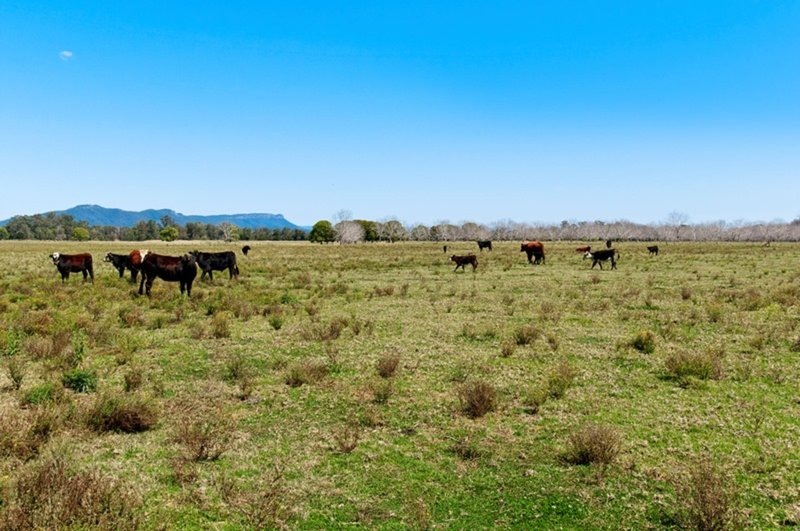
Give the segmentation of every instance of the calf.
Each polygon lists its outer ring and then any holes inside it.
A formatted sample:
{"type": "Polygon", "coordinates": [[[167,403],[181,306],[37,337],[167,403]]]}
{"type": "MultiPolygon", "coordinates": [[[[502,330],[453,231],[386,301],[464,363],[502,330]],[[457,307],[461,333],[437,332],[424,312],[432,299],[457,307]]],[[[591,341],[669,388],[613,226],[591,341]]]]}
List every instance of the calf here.
{"type": "Polygon", "coordinates": [[[649,255],[651,256],[654,255],[658,256],[659,252],[659,249],[657,245],[652,245],[654,246],[648,246],[647,249],[649,251],[649,255]]]}
{"type": "Polygon", "coordinates": [[[239,270],[236,261],[236,257],[234,251],[227,251],[214,253],[200,252],[196,250],[190,253],[196,260],[197,264],[202,271],[201,280],[208,274],[210,280],[213,281],[213,270],[221,271],[229,269],[229,279],[239,275],[239,270]]]}
{"type": "Polygon", "coordinates": [[[108,252],[104,258],[104,262],[112,263],[110,264],[119,271],[119,278],[122,278],[126,269],[131,270],[131,282],[135,282],[138,276],[139,271],[138,267],[133,266],[130,255],[117,254],[108,252]]]}
{"type": "Polygon", "coordinates": [[[545,257],[543,245],[540,241],[533,241],[532,242],[522,243],[521,246],[520,252],[526,252],[527,256],[528,262],[534,265],[543,264],[545,263],[545,257]]]}
{"type": "Polygon", "coordinates": [[[143,294],[143,287],[147,288],[145,293],[150,297],[152,284],[156,278],[172,282],[179,282],[181,294],[186,292],[187,296],[191,296],[192,283],[197,273],[197,265],[194,257],[188,254],[178,257],[160,255],[147,251],[132,251],[131,256],[133,265],[139,267],[142,273],[139,289],[139,294],[143,294]]]}
{"type": "Polygon", "coordinates": [[[599,263],[602,271],[603,267],[603,262],[610,260],[611,262],[611,270],[616,269],[616,261],[619,257],[619,252],[612,248],[610,249],[606,249],[595,251],[589,251],[585,253],[584,258],[592,258],[592,264],[591,269],[599,263]]]}
{"type": "Polygon", "coordinates": [[[583,246],[581,247],[577,247],[575,251],[579,253],[585,253],[591,251],[591,246],[583,246]]]}
{"type": "Polygon", "coordinates": [[[475,255],[469,254],[471,255],[452,255],[450,258],[451,261],[455,262],[456,266],[454,272],[461,266],[463,272],[466,264],[471,264],[474,272],[477,267],[478,263],[475,255]]]}
{"type": "Polygon", "coordinates": [[[488,240],[484,240],[486,241],[478,241],[476,242],[478,246],[480,251],[482,252],[484,248],[487,248],[490,252],[492,249],[492,242],[488,240]]]}
{"type": "Polygon", "coordinates": [[[252,248],[248,245],[246,245],[242,247],[242,253],[246,256],[251,249],[252,248]]]}
{"type": "Polygon", "coordinates": [[[70,272],[82,272],[84,281],[90,276],[93,283],[93,266],[91,254],[85,253],[70,255],[55,252],[49,255],[61,275],[63,284],[69,277],[70,272]]]}

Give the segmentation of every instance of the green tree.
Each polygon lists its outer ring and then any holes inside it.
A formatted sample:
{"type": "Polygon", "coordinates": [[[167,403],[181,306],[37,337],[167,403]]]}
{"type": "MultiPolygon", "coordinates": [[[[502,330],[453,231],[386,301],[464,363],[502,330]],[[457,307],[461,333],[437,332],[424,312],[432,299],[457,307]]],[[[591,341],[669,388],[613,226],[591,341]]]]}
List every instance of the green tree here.
{"type": "Polygon", "coordinates": [[[8,230],[4,227],[0,227],[0,240],[6,240],[10,238],[10,235],[8,230]]]}
{"type": "Polygon", "coordinates": [[[168,226],[161,229],[159,233],[159,236],[162,241],[171,242],[177,239],[179,235],[179,229],[174,226],[168,226]]]}
{"type": "Polygon", "coordinates": [[[326,220],[321,220],[314,224],[309,235],[309,241],[317,243],[322,243],[334,241],[336,234],[331,222],[326,220]]]}
{"type": "Polygon", "coordinates": [[[71,239],[77,241],[88,241],[90,238],[90,233],[88,229],[82,226],[78,226],[73,228],[71,236],[71,239]]]}
{"type": "Polygon", "coordinates": [[[359,220],[354,221],[363,227],[364,231],[364,240],[368,242],[376,241],[379,239],[378,230],[378,226],[376,222],[367,220],[359,220]]]}

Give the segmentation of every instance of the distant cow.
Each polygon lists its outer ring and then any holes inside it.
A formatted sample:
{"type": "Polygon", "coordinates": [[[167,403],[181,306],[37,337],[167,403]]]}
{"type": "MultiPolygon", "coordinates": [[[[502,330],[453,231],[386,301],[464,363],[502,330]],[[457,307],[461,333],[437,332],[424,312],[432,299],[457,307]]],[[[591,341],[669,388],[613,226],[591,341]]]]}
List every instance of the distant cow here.
{"type": "Polygon", "coordinates": [[[606,246],[609,250],[612,246],[612,241],[611,239],[607,239],[606,242],[606,246]]]}
{"type": "Polygon", "coordinates": [[[451,261],[455,262],[456,266],[454,272],[461,266],[463,272],[466,264],[471,264],[474,272],[477,267],[478,263],[475,255],[469,254],[471,255],[452,255],[450,258],[451,261]]]}
{"type": "Polygon", "coordinates": [[[575,251],[579,253],[585,253],[591,251],[591,246],[583,246],[581,247],[577,247],[575,251]]]}
{"type": "Polygon", "coordinates": [[[69,277],[70,272],[82,272],[84,281],[90,276],[93,283],[93,264],[91,254],[85,253],[70,255],[55,252],[49,255],[61,275],[62,283],[66,281],[69,277]]]}
{"type": "Polygon", "coordinates": [[[654,246],[648,246],[647,249],[649,251],[649,255],[654,255],[658,256],[659,252],[659,247],[656,245],[652,245],[654,246]]]}
{"type": "Polygon", "coordinates": [[[447,245],[443,245],[443,252],[446,253],[447,251],[447,245]]]}
{"type": "Polygon", "coordinates": [[[610,248],[612,249],[606,249],[595,251],[589,251],[585,253],[584,258],[592,258],[592,270],[599,262],[602,271],[604,261],[611,261],[611,269],[616,269],[616,261],[619,257],[619,253],[616,249],[610,248]]]}
{"type": "Polygon", "coordinates": [[[139,267],[142,273],[139,289],[139,294],[143,294],[143,285],[146,289],[146,294],[150,296],[152,284],[156,278],[172,282],[179,282],[181,294],[185,291],[187,296],[191,296],[191,287],[197,273],[197,265],[194,257],[188,254],[178,257],[160,255],[147,251],[134,251],[130,254],[133,265],[139,267]]]}
{"type": "Polygon", "coordinates": [[[538,241],[531,241],[533,242],[522,243],[521,246],[520,252],[526,252],[528,261],[528,263],[535,264],[545,264],[545,259],[544,248],[542,243],[538,241]]]}
{"type": "Polygon", "coordinates": [[[478,241],[476,242],[478,246],[480,251],[482,252],[484,248],[487,248],[490,252],[492,249],[492,242],[488,240],[484,240],[486,241],[478,241]]]}
{"type": "Polygon", "coordinates": [[[108,262],[119,271],[119,278],[122,278],[126,269],[131,270],[131,282],[135,282],[138,276],[139,271],[138,267],[133,266],[130,255],[118,254],[108,252],[104,258],[104,262],[108,262]]]}
{"type": "Polygon", "coordinates": [[[242,247],[242,253],[246,256],[251,249],[252,248],[248,245],[246,245],[242,247]]]}
{"type": "Polygon", "coordinates": [[[201,281],[208,275],[210,280],[213,281],[213,270],[221,271],[229,269],[229,279],[239,275],[239,270],[236,261],[236,257],[234,251],[215,252],[217,253],[200,252],[196,250],[190,253],[196,260],[197,264],[202,271],[201,281]]]}

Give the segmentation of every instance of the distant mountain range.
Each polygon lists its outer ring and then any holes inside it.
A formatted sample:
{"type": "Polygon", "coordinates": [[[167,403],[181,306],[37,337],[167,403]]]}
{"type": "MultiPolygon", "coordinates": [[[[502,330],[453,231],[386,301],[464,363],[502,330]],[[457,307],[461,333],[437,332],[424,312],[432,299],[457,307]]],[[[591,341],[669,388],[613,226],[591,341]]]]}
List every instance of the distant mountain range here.
{"type": "MultiPolygon", "coordinates": [[[[53,212],[60,215],[71,215],[76,221],[85,221],[90,225],[124,227],[132,227],[141,221],[159,221],[165,216],[171,217],[177,224],[182,225],[192,222],[217,225],[226,222],[234,224],[239,227],[255,229],[259,228],[280,229],[285,228],[307,230],[309,228],[296,225],[288,221],[280,214],[258,213],[239,214],[201,215],[185,215],[170,209],[150,209],[136,212],[104,207],[96,205],[79,205],[69,209],[53,212]]],[[[2,220],[0,226],[7,224],[9,220],[2,220]]]]}

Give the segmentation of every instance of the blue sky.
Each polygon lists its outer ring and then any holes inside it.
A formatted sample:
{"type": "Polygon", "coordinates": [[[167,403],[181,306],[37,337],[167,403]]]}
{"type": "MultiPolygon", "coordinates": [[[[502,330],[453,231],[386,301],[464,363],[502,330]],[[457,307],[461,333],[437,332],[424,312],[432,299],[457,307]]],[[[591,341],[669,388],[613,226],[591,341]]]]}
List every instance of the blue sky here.
{"type": "Polygon", "coordinates": [[[0,219],[89,203],[124,209],[169,208],[188,214],[279,212],[295,223],[309,225],[345,209],[366,220],[393,217],[405,222],[616,220],[659,222],[674,210],[687,214],[690,221],[795,219],[800,212],[800,1],[658,2],[412,2],[163,2],[53,2],[4,0],[0,12],[0,219]]]}

